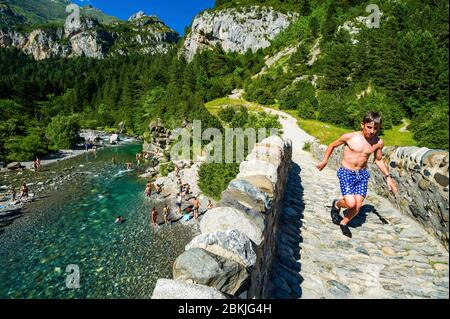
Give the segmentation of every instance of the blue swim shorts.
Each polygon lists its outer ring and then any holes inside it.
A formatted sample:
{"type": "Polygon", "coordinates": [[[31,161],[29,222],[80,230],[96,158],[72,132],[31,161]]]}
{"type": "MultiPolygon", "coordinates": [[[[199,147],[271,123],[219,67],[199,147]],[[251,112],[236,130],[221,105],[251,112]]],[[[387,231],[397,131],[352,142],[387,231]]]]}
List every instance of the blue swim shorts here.
{"type": "Polygon", "coordinates": [[[337,170],[337,175],[339,179],[341,192],[343,196],[350,195],[359,195],[366,198],[368,186],[368,181],[370,177],[370,174],[367,169],[357,170],[350,170],[342,167],[337,170]]]}

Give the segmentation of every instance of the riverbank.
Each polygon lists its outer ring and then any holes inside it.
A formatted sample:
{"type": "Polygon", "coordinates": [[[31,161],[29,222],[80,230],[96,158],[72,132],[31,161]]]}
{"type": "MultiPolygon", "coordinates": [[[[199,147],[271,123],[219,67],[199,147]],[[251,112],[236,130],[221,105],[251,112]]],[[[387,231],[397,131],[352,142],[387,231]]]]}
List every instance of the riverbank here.
{"type": "Polygon", "coordinates": [[[137,143],[138,139],[127,136],[122,136],[113,145],[105,143],[113,135],[104,132],[102,136],[96,145],[97,149],[95,153],[92,149],[80,149],[80,143],[78,149],[62,150],[52,153],[41,159],[41,166],[38,172],[35,172],[33,162],[20,162],[20,168],[12,170],[6,168],[0,169],[0,228],[8,225],[21,216],[28,205],[38,200],[52,196],[54,192],[65,187],[70,187],[70,182],[75,178],[80,177],[86,174],[83,169],[84,165],[90,161],[96,160],[97,153],[104,149],[121,147],[128,144],[137,143]],[[19,200],[21,192],[20,189],[24,182],[29,189],[29,197],[19,200]],[[16,201],[12,201],[11,187],[14,187],[16,191],[16,201]],[[86,155],[81,161],[82,155],[86,155]]]}
{"type": "Polygon", "coordinates": [[[5,266],[0,269],[0,298],[148,298],[158,278],[171,276],[173,262],[195,235],[197,222],[177,223],[152,228],[151,213],[152,207],[156,206],[159,214],[158,222],[163,222],[162,209],[166,199],[157,200],[155,192],[150,199],[144,193],[146,181],[137,177],[145,171],[146,165],[134,166],[127,171],[125,163],[133,160],[142,147],[139,142],[117,147],[109,147],[98,150],[96,157],[91,153],[45,166],[37,173],[27,170],[11,174],[8,184],[17,178],[16,184],[34,178],[30,191],[40,195],[37,200],[25,204],[20,216],[12,224],[0,229],[0,263],[5,266]],[[81,288],[76,290],[65,287],[66,267],[70,264],[79,266],[81,277],[81,288]],[[113,223],[119,214],[125,219],[121,225],[113,223]],[[113,156],[118,160],[112,163],[113,156]],[[43,186],[43,192],[37,192],[43,186]]]}
{"type": "MultiPolygon", "coordinates": [[[[115,147],[130,143],[141,141],[134,137],[124,135],[113,134],[101,131],[89,130],[80,130],[80,138],[84,138],[86,142],[81,142],[77,144],[77,147],[71,149],[59,150],[55,152],[52,152],[40,159],[41,161],[41,166],[45,166],[50,164],[82,155],[89,152],[94,153],[93,145],[98,150],[107,147],[115,147]],[[115,138],[113,143],[109,143],[114,135],[115,135],[119,138],[115,138]],[[85,144],[89,144],[89,147],[85,144]]],[[[19,164],[20,168],[17,169],[25,169],[34,170],[34,161],[24,161],[22,162],[14,162],[19,164]]],[[[13,170],[7,168],[8,164],[4,167],[0,167],[0,173],[12,171],[13,170]]]]}

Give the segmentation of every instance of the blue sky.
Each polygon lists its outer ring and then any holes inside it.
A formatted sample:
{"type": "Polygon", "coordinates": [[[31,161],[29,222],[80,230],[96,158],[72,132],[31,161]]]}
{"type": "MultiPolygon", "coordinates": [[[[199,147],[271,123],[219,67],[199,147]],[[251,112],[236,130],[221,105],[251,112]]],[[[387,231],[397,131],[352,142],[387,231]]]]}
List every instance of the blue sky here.
{"type": "Polygon", "coordinates": [[[182,35],[184,34],[184,28],[190,25],[194,16],[201,11],[214,6],[214,0],[73,0],[71,1],[82,6],[89,4],[101,10],[107,14],[111,15],[123,20],[127,20],[131,15],[139,11],[143,11],[147,14],[150,15],[154,14],[160,17],[164,23],[182,35]]]}

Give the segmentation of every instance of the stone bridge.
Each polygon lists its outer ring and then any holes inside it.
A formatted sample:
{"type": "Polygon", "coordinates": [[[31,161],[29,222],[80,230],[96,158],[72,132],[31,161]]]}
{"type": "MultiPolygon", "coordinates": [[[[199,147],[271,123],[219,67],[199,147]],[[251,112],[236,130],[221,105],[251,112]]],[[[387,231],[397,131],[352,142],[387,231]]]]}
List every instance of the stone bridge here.
{"type": "Polygon", "coordinates": [[[299,128],[294,118],[280,111],[266,110],[280,115],[284,141],[277,137],[271,137],[257,144],[240,168],[240,173],[224,192],[218,206],[205,214],[200,222],[201,234],[194,238],[173,264],[173,279],[159,279],[151,298],[176,299],[211,298],[216,299],[236,298],[279,299],[325,298],[330,299],[365,298],[375,299],[388,298],[449,298],[448,223],[448,155],[440,153],[423,170],[425,150],[415,149],[387,154],[391,170],[398,181],[401,200],[391,197],[386,190],[383,179],[369,166],[373,175],[367,198],[360,213],[349,225],[353,235],[351,239],[343,235],[339,227],[331,223],[330,212],[332,200],[341,196],[335,168],[339,163],[339,155],[320,173],[315,166],[324,150],[324,146],[312,146],[313,153],[302,150],[306,142],[314,143],[315,139],[299,128]],[[413,150],[417,156],[410,156],[413,150]]]}
{"type": "MultiPolygon", "coordinates": [[[[266,298],[416,298],[449,298],[449,256],[445,244],[448,248],[448,194],[445,202],[441,203],[447,213],[446,233],[447,243],[443,243],[440,239],[426,231],[422,225],[413,217],[401,212],[385,197],[375,193],[375,187],[369,187],[369,193],[361,212],[350,224],[353,238],[349,239],[342,234],[340,228],[330,221],[330,211],[332,199],[340,197],[338,180],[334,169],[327,166],[321,173],[314,167],[319,160],[310,153],[302,150],[305,142],[312,142],[313,138],[309,136],[297,126],[295,118],[277,111],[283,126],[284,137],[293,141],[293,166],[288,177],[284,201],[284,209],[280,215],[277,237],[277,248],[278,256],[271,271],[273,288],[266,298]]],[[[447,163],[447,187],[448,185],[448,161],[447,163]]],[[[382,183],[377,187],[385,187],[382,183]]]]}

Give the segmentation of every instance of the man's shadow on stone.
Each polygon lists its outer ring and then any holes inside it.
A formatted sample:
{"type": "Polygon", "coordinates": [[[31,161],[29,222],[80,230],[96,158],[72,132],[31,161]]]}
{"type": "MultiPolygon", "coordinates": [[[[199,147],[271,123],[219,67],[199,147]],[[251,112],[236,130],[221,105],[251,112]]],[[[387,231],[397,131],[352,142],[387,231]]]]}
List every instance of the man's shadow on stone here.
{"type": "Polygon", "coordinates": [[[301,265],[298,261],[300,257],[299,243],[303,242],[300,232],[302,225],[301,221],[305,207],[303,198],[304,194],[300,176],[301,169],[297,164],[293,163],[286,183],[282,210],[278,217],[278,228],[276,234],[276,257],[273,262],[271,272],[271,286],[269,298],[284,299],[298,299],[302,296],[301,285],[303,279],[299,273],[301,269],[301,265]]]}
{"type": "MultiPolygon", "coordinates": [[[[366,223],[368,214],[375,214],[379,219],[382,224],[388,224],[389,222],[382,216],[380,214],[374,206],[369,204],[365,204],[367,205],[363,205],[358,215],[348,223],[349,227],[356,228],[360,227],[364,224],[366,223]]],[[[347,212],[348,211],[344,211],[344,217],[347,212]]]]}

